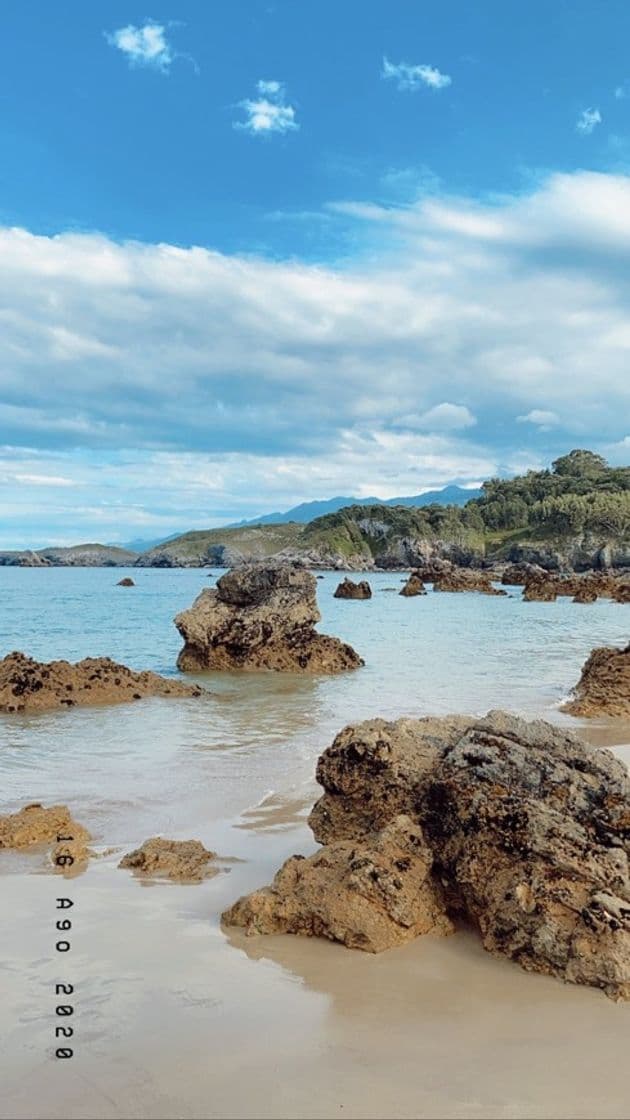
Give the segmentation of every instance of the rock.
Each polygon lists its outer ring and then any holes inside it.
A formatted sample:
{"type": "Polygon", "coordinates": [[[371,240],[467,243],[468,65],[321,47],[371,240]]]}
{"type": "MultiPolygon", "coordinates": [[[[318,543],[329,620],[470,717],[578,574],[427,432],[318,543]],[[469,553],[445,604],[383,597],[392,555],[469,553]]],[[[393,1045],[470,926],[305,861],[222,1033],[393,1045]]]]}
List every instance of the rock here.
{"type": "Polygon", "coordinates": [[[521,563],[512,563],[502,572],[501,581],[504,585],[525,585],[530,579],[546,575],[545,570],[533,564],[523,562],[521,563]]]}
{"type": "Polygon", "coordinates": [[[419,565],[415,573],[421,581],[432,583],[453,572],[455,567],[453,563],[445,559],[434,558],[419,565]]]}
{"type": "Polygon", "coordinates": [[[596,602],[598,598],[596,587],[585,584],[577,590],[572,600],[575,603],[586,604],[596,602]]]}
{"type": "Polygon", "coordinates": [[[287,860],[275,877],[273,884],[239,900],[222,918],[227,924],[244,927],[249,933],[287,933],[324,936],[353,948],[375,953],[410,940],[422,933],[447,934],[454,929],[446,914],[440,885],[431,878],[432,855],[425,843],[421,832],[408,817],[400,815],[382,830],[357,840],[334,841],[309,858],[294,856],[287,860]]]}
{"type": "Polygon", "coordinates": [[[216,588],[203,590],[190,609],[176,616],[175,623],[185,643],[176,664],[184,671],[259,669],[293,672],[334,673],[359,667],[364,662],[351,647],[336,638],[318,634],[314,628],[320,617],[316,597],[316,581],[311,572],[291,564],[249,564],[230,571],[218,580],[216,588]]]}
{"type": "Polygon", "coordinates": [[[134,580],[130,577],[125,577],[119,581],[118,580],[117,586],[126,587],[131,587],[135,586],[134,580]]]}
{"type": "Polygon", "coordinates": [[[151,696],[197,697],[204,691],[199,687],[162,677],[152,672],[135,672],[107,658],[87,658],[74,664],[61,660],[47,663],[39,662],[20,652],[13,652],[0,661],[0,712],[11,713],[90,705],[122,703],[151,696]]]}
{"type": "Polygon", "coordinates": [[[612,597],[616,602],[626,604],[630,603],[630,580],[621,580],[616,583],[612,597]]]}
{"type": "Polygon", "coordinates": [[[399,594],[406,597],[413,597],[427,594],[427,592],[423,582],[418,573],[413,572],[409,577],[400,591],[399,594]]]}
{"type": "Polygon", "coordinates": [[[366,580],[362,580],[356,583],[346,577],[338,586],[334,593],[334,598],[362,600],[371,599],[372,593],[370,585],[366,580]]]}
{"type": "Polygon", "coordinates": [[[558,594],[557,580],[551,578],[537,577],[529,579],[525,585],[523,593],[523,601],[530,602],[534,601],[555,602],[557,598],[558,594]]]}
{"type": "Polygon", "coordinates": [[[454,569],[451,572],[434,580],[433,590],[437,592],[457,592],[472,591],[495,596],[505,596],[507,592],[493,587],[489,576],[486,572],[454,569]]]}
{"type": "Polygon", "coordinates": [[[574,690],[574,698],[564,706],[564,710],[574,715],[587,717],[603,715],[622,718],[630,718],[630,644],[624,649],[601,647],[592,651],[583,667],[580,679],[574,690]]]}
{"type": "Polygon", "coordinates": [[[223,918],[254,932],[293,932],[322,934],[358,948],[378,951],[428,929],[446,931],[446,919],[459,916],[475,925],[487,950],[512,959],[525,968],[604,989],[611,998],[630,998],[630,779],[626,767],[607,750],[598,750],[543,721],[527,722],[500,711],[482,718],[375,720],[344,729],[318,761],[317,778],[324,790],[308,821],[323,849],[306,861],[293,856],[283,867],[272,886],[239,901],[223,918]]]}
{"type": "Polygon", "coordinates": [[[0,849],[7,848],[21,849],[45,843],[52,846],[50,855],[55,871],[62,872],[75,871],[86,864],[90,854],[87,844],[90,839],[90,834],[83,826],[73,820],[69,809],[63,805],[57,805],[46,808],[40,803],[35,802],[25,806],[18,812],[0,817],[0,849]]]}
{"type": "Polygon", "coordinates": [[[151,876],[176,880],[200,880],[217,871],[207,866],[215,857],[215,853],[207,850],[199,840],[181,841],[155,837],[145,841],[140,848],[125,855],[119,864],[120,868],[129,869],[143,876],[151,876]]]}

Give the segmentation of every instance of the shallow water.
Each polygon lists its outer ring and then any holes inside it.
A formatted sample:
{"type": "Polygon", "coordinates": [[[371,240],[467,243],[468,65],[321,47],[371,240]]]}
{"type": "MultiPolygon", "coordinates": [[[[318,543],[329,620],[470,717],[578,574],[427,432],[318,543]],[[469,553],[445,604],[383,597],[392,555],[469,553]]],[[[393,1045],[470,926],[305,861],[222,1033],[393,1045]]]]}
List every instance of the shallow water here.
{"type": "MultiPolygon", "coordinates": [[[[77,1056],[69,1063],[52,1060],[53,986],[60,967],[52,932],[60,880],[44,873],[44,856],[0,853],[4,896],[1,957],[7,995],[2,1012],[11,1031],[10,1073],[0,1115],[37,1117],[288,1116],[627,1116],[624,1069],[629,1023],[628,1008],[616,1008],[597,993],[578,991],[488,958],[468,934],[437,942],[427,938],[378,959],[296,938],[247,939],[220,931],[219,913],[242,892],[269,880],[286,855],[314,848],[304,820],[317,792],[313,777],[316,757],[344,724],[374,716],[477,713],[499,706],[581,730],[581,723],[557,711],[593,646],[627,642],[630,608],[604,601],[591,605],[523,603],[516,587],[507,598],[448,593],[405,600],[385,588],[400,589],[401,573],[370,575],[371,602],[334,600],[339,575],[328,573],[317,583],[323,630],[348,640],[366,658],[365,668],[332,679],[269,674],[212,674],[199,678],[209,691],[201,700],[148,700],[132,705],[0,718],[0,760],[4,811],[30,800],[63,801],[91,831],[99,848],[116,847],[70,883],[76,902],[76,945],[63,965],[77,986],[77,1056]],[[217,877],[198,886],[142,885],[116,866],[122,852],[155,834],[198,839],[233,862],[217,877]],[[450,1047],[460,1055],[455,1071],[445,1055],[450,1047]],[[549,1068],[551,1054],[563,1069],[549,1068]]],[[[121,569],[0,569],[0,655],[19,648],[40,659],[109,655],[133,667],[173,673],[180,640],[171,619],[220,574],[197,570],[134,569],[135,588],[117,588],[121,569]]],[[[602,742],[629,742],[627,726],[588,726],[589,737],[602,742]]]]}

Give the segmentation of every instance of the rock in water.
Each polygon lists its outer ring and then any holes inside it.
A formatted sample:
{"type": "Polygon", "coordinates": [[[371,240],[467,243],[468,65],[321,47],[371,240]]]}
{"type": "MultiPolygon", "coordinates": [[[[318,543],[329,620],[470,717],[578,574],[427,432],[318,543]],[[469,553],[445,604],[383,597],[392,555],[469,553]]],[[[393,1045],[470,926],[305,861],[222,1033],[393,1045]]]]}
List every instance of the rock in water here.
{"type": "Polygon", "coordinates": [[[119,581],[118,580],[117,586],[126,587],[131,587],[135,586],[134,580],[130,577],[125,577],[119,581]]]}
{"type": "Polygon", "coordinates": [[[414,572],[411,574],[401,590],[400,589],[399,595],[406,597],[413,597],[427,594],[427,592],[423,582],[418,573],[414,572]]]}
{"type": "Polygon", "coordinates": [[[624,649],[601,647],[592,651],[583,667],[580,679],[574,691],[574,699],[567,703],[564,710],[574,715],[587,717],[603,715],[622,718],[630,718],[630,644],[624,649]]]}
{"type": "Polygon", "coordinates": [[[119,867],[132,870],[143,876],[152,876],[177,880],[200,880],[215,872],[208,865],[215,857],[215,853],[207,850],[199,840],[180,841],[154,837],[144,842],[141,847],[127,854],[119,863],[119,867]]]}
{"type": "Polygon", "coordinates": [[[495,589],[488,574],[482,572],[465,569],[455,569],[449,573],[434,580],[434,592],[460,592],[471,591],[494,596],[504,596],[508,593],[501,589],[495,589]]]}
{"type": "Polygon", "coordinates": [[[162,677],[152,672],[135,672],[107,658],[87,658],[74,664],[62,660],[46,663],[38,662],[22,653],[13,652],[0,661],[0,712],[13,713],[28,711],[42,711],[57,708],[128,702],[150,696],[176,696],[185,697],[200,696],[203,691],[200,687],[162,677]]]}
{"type": "Polygon", "coordinates": [[[366,600],[372,598],[372,593],[370,585],[365,579],[356,583],[347,577],[342,580],[342,581],[337,587],[334,593],[334,598],[361,600],[366,600]]]}
{"type": "Polygon", "coordinates": [[[191,607],[177,616],[174,622],[186,643],[176,662],[181,670],[190,671],[243,669],[248,670],[262,669],[291,672],[334,673],[358,667],[364,663],[352,647],[333,637],[318,634],[314,627],[321,617],[317,606],[315,577],[308,571],[293,564],[248,564],[230,571],[218,580],[216,588],[203,590],[191,607]]]}
{"type": "Polygon", "coordinates": [[[239,901],[224,917],[227,922],[245,926],[251,932],[297,932],[325,935],[374,952],[429,929],[445,931],[451,916],[463,915],[477,926],[487,950],[515,960],[526,969],[601,988],[614,999],[630,998],[630,779],[625,766],[605,750],[596,749],[542,721],[526,722],[499,711],[484,718],[403,719],[391,724],[379,719],[344,729],[318,761],[317,777],[325,792],[311,813],[310,824],[323,850],[307,860],[289,859],[271,886],[239,901]]]}

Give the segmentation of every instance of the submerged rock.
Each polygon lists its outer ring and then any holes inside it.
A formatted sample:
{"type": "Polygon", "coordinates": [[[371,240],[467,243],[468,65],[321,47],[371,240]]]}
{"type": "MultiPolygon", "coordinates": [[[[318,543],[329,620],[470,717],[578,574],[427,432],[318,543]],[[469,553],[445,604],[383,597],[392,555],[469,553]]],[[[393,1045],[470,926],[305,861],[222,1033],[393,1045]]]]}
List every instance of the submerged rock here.
{"type": "Polygon", "coordinates": [[[334,673],[358,667],[364,663],[352,647],[336,638],[318,634],[314,627],[321,617],[317,606],[315,577],[307,570],[292,564],[249,564],[230,571],[218,580],[216,588],[203,590],[191,607],[177,616],[174,622],[186,643],[176,662],[180,669],[187,671],[238,669],[262,669],[291,672],[334,673]]]}
{"type": "Polygon", "coordinates": [[[119,864],[120,868],[129,869],[143,876],[152,876],[177,880],[200,880],[217,871],[208,866],[215,857],[215,853],[207,850],[199,840],[181,841],[155,837],[145,841],[141,847],[125,855],[119,864]]]}
{"type": "Polygon", "coordinates": [[[401,596],[412,597],[428,594],[422,580],[417,572],[412,572],[399,593],[401,596]]]}
{"type": "Polygon", "coordinates": [[[87,658],[74,664],[63,660],[46,663],[37,661],[20,652],[13,652],[0,661],[0,712],[11,713],[90,705],[122,703],[150,696],[171,696],[190,697],[202,695],[201,687],[162,677],[152,672],[135,672],[107,658],[87,658]]]}
{"type": "Polygon", "coordinates": [[[370,585],[366,580],[362,580],[356,583],[347,577],[342,580],[342,581],[337,587],[334,593],[334,598],[361,600],[366,600],[372,598],[372,593],[370,585]]]}
{"type": "Polygon", "coordinates": [[[500,711],[479,720],[471,717],[368,722],[344,729],[318,761],[317,778],[324,790],[308,821],[323,849],[306,861],[295,857],[283,866],[272,886],[241,900],[224,915],[225,922],[244,926],[251,932],[293,932],[323,934],[358,948],[378,951],[428,929],[446,931],[451,917],[462,916],[476,925],[486,949],[516,961],[525,968],[604,989],[612,998],[630,998],[630,779],[625,766],[608,751],[594,749],[543,721],[525,722],[500,711]]]}
{"type": "Polygon", "coordinates": [[[126,587],[131,587],[135,586],[134,580],[130,577],[125,577],[119,581],[118,580],[117,586],[126,587]]]}
{"type": "Polygon", "coordinates": [[[574,690],[574,698],[566,704],[564,710],[574,715],[589,717],[603,715],[622,718],[630,718],[630,644],[624,649],[601,647],[592,651],[583,667],[580,679],[574,690]]]}

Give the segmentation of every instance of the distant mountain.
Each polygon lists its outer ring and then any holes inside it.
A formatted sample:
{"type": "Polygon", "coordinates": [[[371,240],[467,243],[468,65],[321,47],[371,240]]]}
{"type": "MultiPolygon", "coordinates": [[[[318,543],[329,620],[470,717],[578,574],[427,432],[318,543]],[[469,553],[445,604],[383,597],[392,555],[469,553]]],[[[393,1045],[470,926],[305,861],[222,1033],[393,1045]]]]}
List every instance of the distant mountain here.
{"type": "Polygon", "coordinates": [[[351,496],[338,496],[327,500],[304,502],[284,512],[275,512],[250,520],[244,520],[225,527],[236,528],[264,524],[277,524],[290,522],[307,523],[316,518],[330,513],[334,513],[345,507],[356,505],[377,505],[416,507],[421,507],[433,504],[452,505],[462,506],[472,499],[480,497],[483,492],[479,489],[464,489],[454,484],[438,490],[425,492],[416,496],[397,497],[385,500],[374,497],[359,498],[351,496]]]}
{"type": "Polygon", "coordinates": [[[137,553],[141,553],[176,539],[183,534],[175,533],[166,538],[161,537],[153,539],[136,538],[122,543],[117,543],[108,547],[116,547],[137,553]]]}

